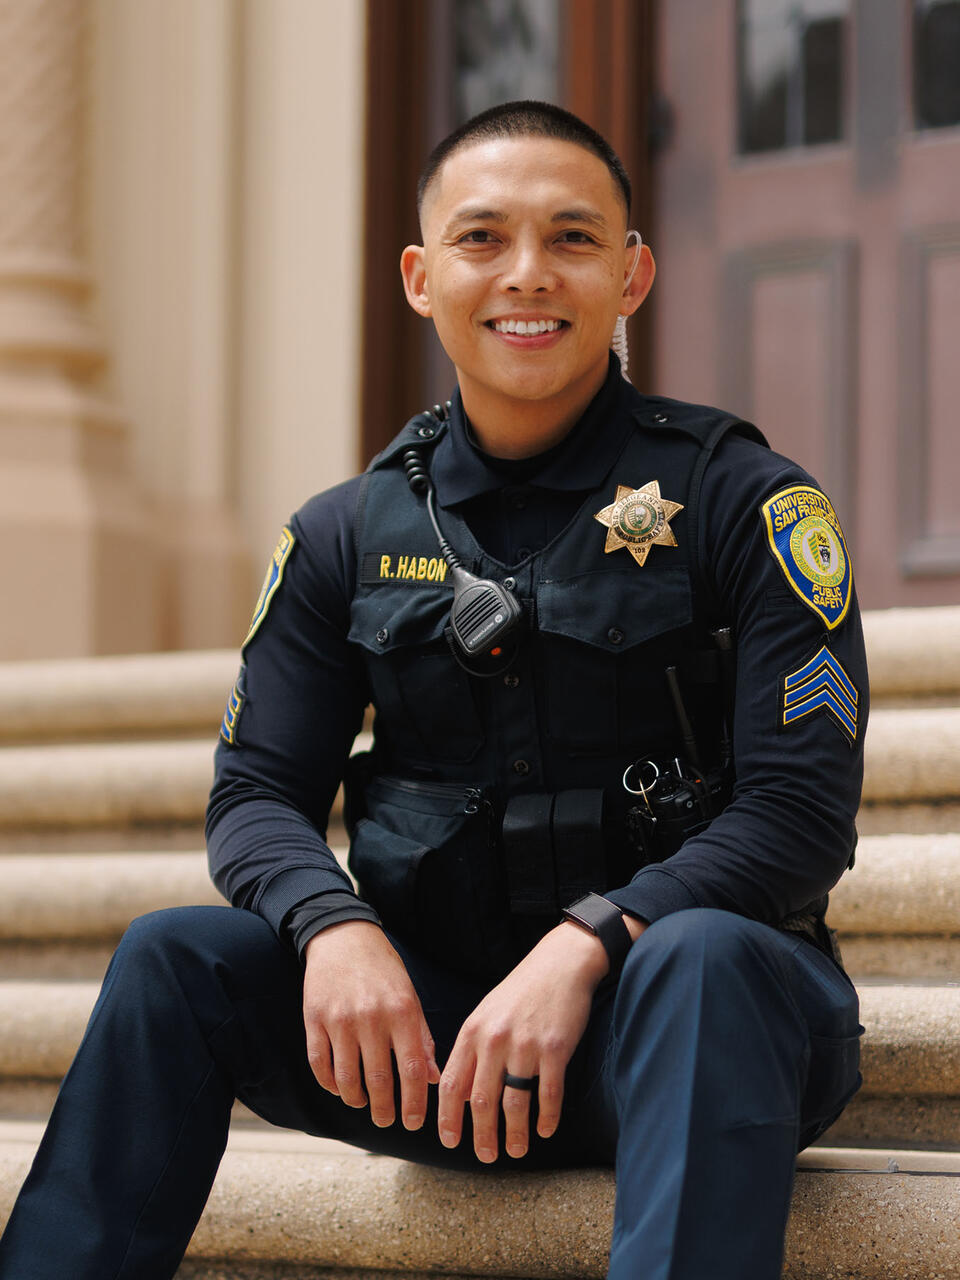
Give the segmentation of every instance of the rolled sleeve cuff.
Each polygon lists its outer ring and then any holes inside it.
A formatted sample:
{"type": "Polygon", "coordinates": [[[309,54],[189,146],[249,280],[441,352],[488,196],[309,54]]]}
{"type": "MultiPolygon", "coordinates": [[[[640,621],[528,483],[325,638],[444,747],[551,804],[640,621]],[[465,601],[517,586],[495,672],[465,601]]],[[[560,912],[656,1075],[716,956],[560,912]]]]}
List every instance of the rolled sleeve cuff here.
{"type": "Polygon", "coordinates": [[[285,931],[302,960],[308,942],[318,933],[336,924],[351,921],[364,921],[382,927],[379,916],[373,908],[353,895],[333,892],[315,897],[295,908],[286,921],[285,931]]]}
{"type": "Polygon", "coordinates": [[[263,889],[254,909],[266,919],[276,933],[280,935],[284,919],[295,906],[316,894],[330,892],[353,893],[352,887],[345,873],[321,867],[297,867],[279,873],[271,878],[263,889]]]}
{"type": "Polygon", "coordinates": [[[701,905],[687,886],[679,877],[661,865],[654,865],[642,869],[627,886],[605,893],[605,897],[623,910],[651,924],[661,918],[678,911],[692,909],[701,905]]]}

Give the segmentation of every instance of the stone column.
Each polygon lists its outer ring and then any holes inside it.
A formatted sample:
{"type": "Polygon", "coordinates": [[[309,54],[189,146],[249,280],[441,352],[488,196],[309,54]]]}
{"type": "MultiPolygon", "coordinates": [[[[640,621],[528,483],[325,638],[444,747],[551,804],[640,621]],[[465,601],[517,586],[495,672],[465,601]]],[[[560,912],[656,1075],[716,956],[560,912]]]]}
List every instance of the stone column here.
{"type": "Polygon", "coordinates": [[[0,658],[134,651],[153,647],[155,635],[153,572],[144,534],[144,518],[128,468],[126,425],[96,387],[107,354],[86,307],[92,283],[83,261],[82,177],[84,173],[87,0],[0,0],[0,584],[0,658]]]}

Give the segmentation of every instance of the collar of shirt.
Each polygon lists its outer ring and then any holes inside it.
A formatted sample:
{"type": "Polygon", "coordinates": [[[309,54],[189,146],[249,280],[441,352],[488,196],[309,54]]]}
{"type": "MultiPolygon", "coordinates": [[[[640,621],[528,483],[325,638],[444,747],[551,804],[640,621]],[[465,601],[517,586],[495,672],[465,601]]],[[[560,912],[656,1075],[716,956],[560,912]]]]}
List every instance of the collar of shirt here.
{"type": "Polygon", "coordinates": [[[474,442],[458,389],[453,398],[450,413],[450,427],[436,448],[431,469],[439,506],[447,508],[507,485],[521,483],[558,491],[587,491],[598,487],[609,472],[633,428],[632,415],[625,411],[625,399],[636,392],[622,377],[618,359],[611,352],[610,367],[604,384],[571,432],[556,446],[533,458],[515,461],[491,458],[474,442]]]}

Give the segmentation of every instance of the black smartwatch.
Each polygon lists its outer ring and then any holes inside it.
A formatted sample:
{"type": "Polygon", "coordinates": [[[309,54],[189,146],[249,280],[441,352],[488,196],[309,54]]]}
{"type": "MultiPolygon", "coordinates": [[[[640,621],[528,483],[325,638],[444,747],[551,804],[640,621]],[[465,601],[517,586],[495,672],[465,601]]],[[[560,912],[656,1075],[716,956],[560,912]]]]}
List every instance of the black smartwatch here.
{"type": "Polygon", "coordinates": [[[616,977],[620,972],[633,941],[620,910],[616,905],[600,895],[591,892],[576,901],[562,911],[563,918],[580,926],[599,938],[607,953],[610,967],[608,977],[616,977]]]}

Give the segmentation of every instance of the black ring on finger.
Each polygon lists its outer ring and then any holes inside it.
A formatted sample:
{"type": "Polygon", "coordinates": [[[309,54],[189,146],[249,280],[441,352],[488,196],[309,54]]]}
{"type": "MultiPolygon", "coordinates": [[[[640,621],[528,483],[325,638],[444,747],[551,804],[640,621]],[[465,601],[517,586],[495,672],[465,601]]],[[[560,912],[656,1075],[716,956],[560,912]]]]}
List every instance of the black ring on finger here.
{"type": "Polygon", "coordinates": [[[514,1075],[508,1072],[504,1072],[504,1087],[509,1087],[520,1090],[527,1091],[532,1091],[535,1087],[539,1077],[535,1076],[526,1077],[514,1075]]]}

